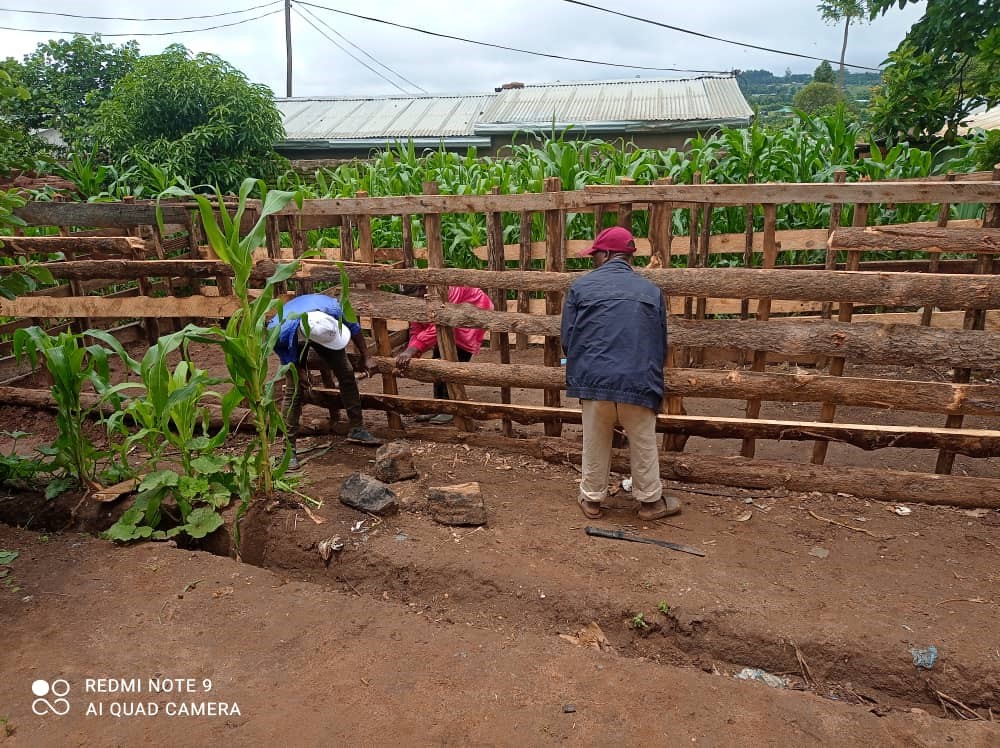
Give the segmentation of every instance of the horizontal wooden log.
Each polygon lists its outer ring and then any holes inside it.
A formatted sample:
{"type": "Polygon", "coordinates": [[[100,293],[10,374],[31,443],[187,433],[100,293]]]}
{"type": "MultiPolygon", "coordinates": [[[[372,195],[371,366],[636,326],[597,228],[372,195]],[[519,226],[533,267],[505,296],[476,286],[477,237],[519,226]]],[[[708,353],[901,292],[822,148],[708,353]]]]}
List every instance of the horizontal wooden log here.
{"type": "Polygon", "coordinates": [[[94,319],[159,318],[186,317],[220,319],[229,317],[240,306],[237,297],[206,297],[201,295],[188,297],[163,297],[137,296],[129,298],[113,298],[92,296],[67,298],[21,297],[12,300],[0,299],[0,316],[27,317],[74,318],[88,317],[94,319]]]}
{"type": "Polygon", "coordinates": [[[147,244],[142,238],[129,236],[113,237],[80,237],[70,236],[49,236],[27,237],[4,236],[0,238],[4,246],[0,250],[0,254],[7,255],[44,254],[61,252],[68,256],[81,253],[95,258],[143,256],[147,250],[147,244]]]}
{"type": "Polygon", "coordinates": [[[500,195],[432,195],[325,199],[305,200],[301,209],[294,205],[287,206],[281,213],[311,215],[410,215],[452,213],[527,212],[554,210],[576,210],[596,205],[666,201],[677,204],[710,203],[717,205],[831,203],[972,203],[1000,201],[1000,185],[992,182],[871,182],[867,183],[740,184],[674,185],[594,185],[583,190],[552,193],[527,193],[500,195]]]}
{"type": "Polygon", "coordinates": [[[880,181],[848,183],[796,183],[669,185],[599,185],[587,186],[584,191],[596,201],[612,203],[616,202],[663,201],[710,203],[716,205],[836,203],[937,203],[946,202],[951,204],[1000,202],[1000,182],[904,182],[880,181]]]}
{"type": "MultiPolygon", "coordinates": [[[[924,449],[944,449],[976,457],[988,457],[1000,454],[1000,431],[831,423],[657,414],[656,431],[713,439],[740,439],[745,438],[800,441],[831,441],[848,444],[868,451],[890,447],[924,449]]],[[[442,412],[479,421],[510,419],[521,424],[552,423],[582,423],[581,410],[573,408],[518,405],[475,401],[439,400],[375,393],[361,393],[364,407],[405,415],[415,415],[442,412]]],[[[308,401],[327,407],[342,407],[340,395],[336,389],[312,388],[308,401]]]]}
{"type": "MultiPolygon", "coordinates": [[[[14,211],[16,215],[30,225],[37,226],[125,227],[157,224],[157,212],[155,203],[94,203],[72,202],[30,202],[14,211]]],[[[161,208],[164,223],[184,224],[190,212],[198,208],[195,204],[162,203],[161,208]]]]}
{"type": "Polygon", "coordinates": [[[959,229],[950,227],[922,227],[918,229],[903,227],[880,226],[876,227],[857,227],[839,228],[832,233],[829,239],[829,246],[834,249],[873,251],[910,251],[1000,254],[1000,229],[981,228],[975,229],[959,229]]]}
{"type": "MultiPolygon", "coordinates": [[[[775,237],[781,252],[826,248],[830,231],[824,229],[800,229],[777,231],[775,237]]],[[[714,234],[709,237],[708,254],[744,253],[745,249],[746,233],[733,233],[729,234],[714,234]]],[[[672,236],[670,255],[686,255],[690,239],[685,235],[672,236]]],[[[569,240],[567,244],[567,257],[573,257],[592,245],[592,240],[569,240]]],[[[949,222],[947,230],[958,228],[969,229],[980,228],[982,222],[978,219],[963,219],[949,222]]],[[[884,228],[900,228],[918,231],[923,228],[937,228],[937,222],[915,222],[895,225],[884,228]]],[[[505,261],[517,261],[520,257],[520,244],[504,245],[505,261]]],[[[648,238],[636,237],[637,256],[650,256],[650,243],[648,238]]],[[[545,242],[532,242],[532,259],[537,260],[545,259],[545,242]]],[[[763,253],[763,232],[756,232],[753,237],[752,253],[763,253]]],[[[486,260],[488,248],[481,246],[473,249],[474,254],[481,260],[486,260]]]]}
{"type": "MultiPolygon", "coordinates": [[[[101,260],[71,260],[43,263],[44,267],[56,278],[79,280],[87,280],[96,278],[116,280],[120,281],[154,277],[209,278],[219,276],[231,277],[233,272],[231,267],[219,260],[200,260],[180,259],[158,260],[116,259],[103,259],[101,260]]],[[[0,266],[0,274],[16,270],[14,266],[8,267],[0,266]]]]}
{"type": "MultiPolygon", "coordinates": [[[[829,300],[884,306],[923,306],[983,308],[1000,308],[1000,276],[966,277],[946,274],[882,273],[845,271],[800,271],[777,269],[713,268],[647,269],[637,271],[669,295],[721,298],[765,297],[775,299],[816,301],[829,300]]],[[[351,283],[390,284],[468,285],[483,288],[500,288],[531,291],[566,291],[578,274],[540,271],[390,268],[375,266],[346,267],[351,283]]],[[[297,276],[318,281],[339,282],[339,269],[326,263],[305,261],[297,276]]],[[[268,263],[259,263],[258,267],[264,272],[268,263]]]]}
{"type": "MultiPolygon", "coordinates": [[[[664,369],[665,394],[689,398],[694,397],[742,400],[753,399],[783,402],[836,402],[840,405],[920,412],[1000,416],[1000,385],[950,383],[826,376],[815,374],[786,374],[731,370],[693,369],[664,369]]],[[[565,388],[565,369],[538,365],[446,362],[435,359],[413,359],[404,376],[418,381],[429,382],[446,379],[473,386],[505,386],[532,389],[565,388]]],[[[400,375],[391,357],[374,357],[381,373],[400,375]]]]}
{"type": "MultiPolygon", "coordinates": [[[[844,323],[821,320],[801,322],[796,320],[767,321],[671,319],[667,330],[672,345],[711,348],[736,348],[780,353],[789,357],[817,355],[841,357],[857,362],[949,367],[959,365],[990,370],[1000,369],[1000,333],[988,331],[946,330],[907,325],[881,325],[873,323],[844,323]]],[[[491,331],[556,336],[560,334],[560,318],[556,315],[541,316],[521,313],[485,311],[467,304],[454,305],[431,302],[375,291],[358,291],[352,295],[352,302],[360,313],[377,318],[429,321],[452,327],[484,327],[491,331]]]]}

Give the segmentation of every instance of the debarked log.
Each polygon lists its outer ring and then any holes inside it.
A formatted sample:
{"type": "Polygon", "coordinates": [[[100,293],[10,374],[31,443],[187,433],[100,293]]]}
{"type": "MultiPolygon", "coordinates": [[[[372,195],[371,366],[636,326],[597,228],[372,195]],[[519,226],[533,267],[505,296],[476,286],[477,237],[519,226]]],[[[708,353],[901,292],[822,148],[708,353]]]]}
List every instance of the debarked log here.
{"type": "MultiPolygon", "coordinates": [[[[968,415],[1000,415],[1000,385],[933,382],[824,376],[816,374],[790,374],[708,369],[665,369],[665,395],[743,400],[751,398],[783,402],[835,402],[840,405],[932,413],[960,413],[968,415]]],[[[454,363],[431,359],[413,359],[404,375],[417,381],[430,382],[447,379],[474,386],[503,386],[537,389],[556,387],[565,388],[565,368],[526,364],[454,363]]],[[[374,357],[381,373],[400,375],[391,357],[374,357]]]]}
{"type": "MultiPolygon", "coordinates": [[[[682,434],[712,439],[738,439],[745,438],[799,441],[818,440],[844,443],[866,450],[887,448],[946,449],[975,457],[1000,456],[1000,431],[898,426],[876,426],[861,424],[846,424],[657,414],[657,432],[682,434]]],[[[573,408],[530,406],[474,401],[451,401],[362,392],[362,403],[366,408],[377,409],[404,415],[417,415],[443,412],[482,421],[508,418],[520,424],[550,423],[582,423],[581,411],[573,408]]],[[[312,388],[307,400],[325,407],[342,408],[340,394],[336,389],[312,388]]]]}

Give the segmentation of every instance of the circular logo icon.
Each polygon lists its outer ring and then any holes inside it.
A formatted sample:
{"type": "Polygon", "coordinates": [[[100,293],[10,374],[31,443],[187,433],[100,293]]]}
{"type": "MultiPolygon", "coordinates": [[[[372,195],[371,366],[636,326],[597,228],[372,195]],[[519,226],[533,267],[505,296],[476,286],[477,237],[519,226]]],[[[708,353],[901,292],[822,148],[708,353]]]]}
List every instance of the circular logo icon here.
{"type": "Polygon", "coordinates": [[[70,684],[64,679],[55,679],[50,683],[43,679],[36,679],[31,686],[31,691],[37,698],[32,703],[32,710],[35,714],[40,716],[50,713],[59,716],[65,716],[70,710],[70,703],[65,697],[70,691],[70,684]],[[50,694],[54,697],[51,701],[45,697],[50,694]]]}

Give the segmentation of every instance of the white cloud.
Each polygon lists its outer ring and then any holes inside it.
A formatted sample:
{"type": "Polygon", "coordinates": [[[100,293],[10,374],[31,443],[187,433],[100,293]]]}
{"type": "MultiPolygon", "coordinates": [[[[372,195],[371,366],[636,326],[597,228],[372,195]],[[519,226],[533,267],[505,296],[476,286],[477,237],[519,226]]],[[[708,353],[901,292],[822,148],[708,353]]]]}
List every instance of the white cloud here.
{"type": "MultiPolygon", "coordinates": [[[[315,4],[373,16],[442,33],[563,55],[638,65],[716,70],[764,68],[781,75],[787,67],[794,72],[811,72],[818,62],[733,46],[663,29],[557,0],[501,0],[473,2],[462,0],[370,0],[365,5],[338,0],[315,0],[315,4]]],[[[431,92],[486,92],[505,81],[541,82],[635,77],[683,77],[684,73],[660,73],[560,61],[451,41],[303,6],[385,64],[431,92]]],[[[595,0],[595,4],[718,36],[834,60],[839,58],[842,28],[824,24],[812,0],[704,0],[700,2],[666,3],[649,0],[595,0]]],[[[280,96],[285,93],[285,42],[283,13],[235,27],[164,37],[136,37],[144,54],[155,54],[171,43],[182,43],[192,50],[215,53],[280,96]]],[[[294,95],[389,94],[399,91],[344,53],[292,12],[294,95]]],[[[167,4],[152,0],[77,2],[70,0],[6,0],[5,6],[97,16],[186,16],[235,10],[261,4],[255,0],[221,0],[211,3],[180,0],[167,4]]],[[[88,20],[0,11],[0,26],[108,34],[202,28],[267,12],[269,7],[243,15],[196,21],[138,22],[88,20]]],[[[847,61],[876,68],[923,12],[922,3],[851,28],[847,61]]],[[[0,55],[20,58],[41,42],[61,35],[0,30],[0,55]]],[[[129,37],[105,37],[106,41],[124,43],[129,37]]],[[[347,47],[343,41],[320,25],[322,30],[347,47]]],[[[377,67],[353,48],[351,52],[377,67]]]]}

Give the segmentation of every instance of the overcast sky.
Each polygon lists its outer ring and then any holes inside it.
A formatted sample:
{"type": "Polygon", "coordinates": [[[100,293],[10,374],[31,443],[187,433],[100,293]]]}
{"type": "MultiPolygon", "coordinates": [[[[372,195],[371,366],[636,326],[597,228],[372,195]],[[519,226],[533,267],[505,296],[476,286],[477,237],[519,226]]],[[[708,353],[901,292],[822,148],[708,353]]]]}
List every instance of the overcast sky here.
{"type": "MultiPolygon", "coordinates": [[[[313,5],[344,10],[441,33],[559,55],[641,66],[706,70],[768,69],[779,75],[789,68],[796,73],[813,71],[816,61],[748,49],[673,31],[556,0],[368,0],[365,4],[343,0],[309,0],[313,5]]],[[[410,93],[418,90],[391,74],[335,34],[339,33],[414,84],[432,93],[483,93],[508,80],[535,83],[641,77],[691,77],[691,73],[631,69],[556,60],[447,40],[292,2],[293,95],[300,96],[393,94],[400,90],[359,63],[309,25],[304,15],[328,36],[410,93]]],[[[17,12],[13,9],[58,12],[91,16],[178,17],[237,11],[263,4],[268,0],[182,0],[78,1],[72,0],[2,0],[0,27],[51,30],[50,34],[0,29],[0,56],[20,58],[48,39],[77,33],[103,33],[105,41],[120,43],[136,38],[143,54],[155,54],[171,43],[182,43],[194,52],[214,52],[257,82],[267,84],[279,97],[285,95],[285,30],[282,0],[242,14],[196,20],[144,21],[93,20],[17,12]],[[209,26],[252,18],[274,11],[278,13],[227,28],[204,30],[209,26]],[[170,36],[132,36],[138,33],[194,30],[170,36]]],[[[824,24],[812,0],[682,0],[593,0],[592,4],[719,37],[832,60],[839,59],[843,27],[824,24]]],[[[851,28],[846,62],[877,68],[923,12],[924,3],[894,10],[872,23],[851,28]]]]}

